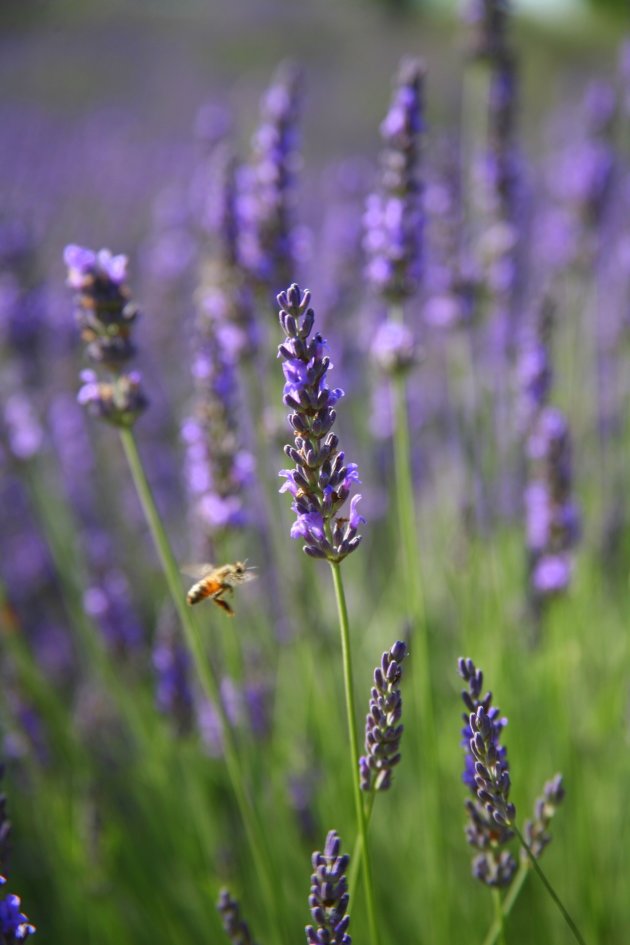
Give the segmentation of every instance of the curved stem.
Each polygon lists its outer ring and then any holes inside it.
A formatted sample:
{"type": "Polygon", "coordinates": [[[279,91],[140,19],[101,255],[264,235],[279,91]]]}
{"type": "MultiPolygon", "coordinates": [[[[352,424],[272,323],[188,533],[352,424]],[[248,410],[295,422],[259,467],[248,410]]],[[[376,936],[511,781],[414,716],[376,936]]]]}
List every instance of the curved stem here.
{"type": "Polygon", "coordinates": [[[539,864],[537,859],[528,845],[518,828],[515,824],[511,824],[521,844],[526,852],[531,864],[551,897],[562,914],[565,921],[571,930],[575,938],[581,945],[585,945],[585,941],[576,925],[549,881],[539,864]]]}
{"type": "Polygon", "coordinates": [[[363,852],[363,865],[368,916],[372,945],[379,945],[379,938],[375,907],[370,856],[367,841],[367,818],[360,785],[358,736],[357,731],[348,615],[339,562],[330,562],[337,604],[340,628],[346,708],[351,750],[352,776],[358,832],[363,852]]]}
{"type": "Polygon", "coordinates": [[[254,862],[274,924],[282,940],[282,925],[277,883],[272,882],[273,871],[254,807],[247,793],[238,755],[233,731],[225,712],[218,682],[208,661],[190,610],[184,600],[177,563],[175,559],[140,458],[133,434],[130,429],[121,429],[120,434],[123,446],[142,508],[149,525],[171,596],[181,624],[186,642],[190,650],[204,695],[215,705],[220,717],[223,733],[225,762],[247,836],[254,862]]]}

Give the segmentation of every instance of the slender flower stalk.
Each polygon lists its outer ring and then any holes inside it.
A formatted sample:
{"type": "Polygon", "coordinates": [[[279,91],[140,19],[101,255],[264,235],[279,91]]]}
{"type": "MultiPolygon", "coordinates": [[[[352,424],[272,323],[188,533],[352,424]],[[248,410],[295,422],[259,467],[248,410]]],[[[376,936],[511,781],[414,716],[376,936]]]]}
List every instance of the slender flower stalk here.
{"type": "MultiPolygon", "coordinates": [[[[480,852],[473,862],[473,875],[494,889],[510,886],[516,872],[516,860],[505,847],[514,836],[518,838],[525,855],[559,909],[577,941],[585,945],[579,930],[539,865],[538,858],[550,840],[548,824],[565,795],[561,776],[557,775],[545,785],[543,796],[536,804],[534,821],[528,821],[525,828],[526,838],[516,825],[516,807],[509,799],[511,784],[506,748],[500,744],[501,732],[508,722],[492,704],[492,694],[489,690],[482,697],[483,675],[471,659],[460,658],[458,665],[460,675],[468,685],[461,695],[467,710],[464,714],[463,744],[466,749],[466,760],[463,778],[475,798],[466,802],[469,819],[467,830],[468,842],[480,852]]],[[[497,937],[502,934],[502,920],[505,913],[501,905],[500,916],[496,919],[497,937]]]]}
{"type": "Polygon", "coordinates": [[[312,862],[314,871],[311,878],[311,891],[309,897],[309,904],[314,925],[306,925],[306,938],[309,945],[351,945],[351,938],[347,931],[349,926],[350,917],[347,913],[349,898],[346,872],[350,857],[346,854],[340,855],[341,842],[336,832],[332,829],[327,835],[324,851],[313,853],[312,862]]]}
{"type": "MultiPolygon", "coordinates": [[[[248,795],[231,725],[225,712],[218,682],[182,592],[178,566],[150,487],[131,427],[140,412],[138,404],[111,402],[105,399],[106,410],[99,407],[95,412],[99,417],[118,426],[122,444],[143,511],[150,529],[172,599],[205,696],[217,707],[223,729],[225,762],[259,876],[264,887],[266,901],[272,913],[277,933],[282,929],[277,891],[271,879],[272,871],[270,860],[253,803],[248,795]]],[[[77,321],[83,329],[83,340],[87,342],[89,355],[96,360],[106,362],[113,370],[120,362],[124,363],[135,349],[130,336],[130,326],[135,319],[137,311],[125,282],[127,258],[102,250],[99,254],[74,246],[67,248],[65,256],[69,269],[69,284],[76,289],[77,321]],[[108,326],[112,326],[110,340],[108,326]]],[[[99,393],[95,403],[101,404],[103,394],[99,393]]],[[[120,378],[116,374],[113,389],[120,378]]],[[[143,397],[142,408],[147,405],[143,397]]]]}
{"type": "Polygon", "coordinates": [[[285,379],[283,402],[291,410],[288,420],[294,434],[294,444],[285,446],[285,453],[295,464],[295,468],[283,470],[279,474],[287,480],[280,491],[288,491],[293,497],[292,508],[297,517],[290,536],[304,540],[303,550],[311,557],[328,560],[331,568],[339,617],[346,706],[351,752],[352,776],[358,832],[361,838],[369,924],[373,945],[379,944],[369,851],[367,843],[367,820],[361,795],[359,757],[349,624],[340,564],[362,541],[357,529],[366,521],[357,511],[360,494],[353,495],[347,517],[339,514],[349,497],[353,483],[359,482],[357,464],[345,463],[344,453],[339,448],[339,438],[331,431],[337,415],[334,406],[344,394],[341,389],[328,389],[326,382],[327,372],[331,366],[330,359],[325,353],[327,343],[318,332],[311,337],[315,321],[314,311],[309,307],[310,294],[294,284],[278,296],[280,323],[286,334],[285,340],[279,347],[285,379]]]}

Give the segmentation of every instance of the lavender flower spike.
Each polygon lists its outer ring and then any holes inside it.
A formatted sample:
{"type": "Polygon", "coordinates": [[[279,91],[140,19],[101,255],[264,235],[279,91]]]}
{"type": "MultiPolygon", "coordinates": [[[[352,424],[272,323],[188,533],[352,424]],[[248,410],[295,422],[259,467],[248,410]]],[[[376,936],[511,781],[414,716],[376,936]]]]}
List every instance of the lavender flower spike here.
{"type": "Polygon", "coordinates": [[[422,225],[421,186],[418,178],[419,142],[424,123],[422,96],[425,69],[421,61],[407,58],[401,63],[391,107],[381,126],[384,148],[381,158],[381,183],[379,191],[368,198],[364,220],[365,228],[364,246],[368,260],[367,275],[376,290],[390,302],[399,303],[414,295],[418,288],[420,278],[422,225]]]}
{"type": "Polygon", "coordinates": [[[82,384],[77,400],[91,413],[117,426],[130,427],[147,405],[138,371],[123,373],[123,366],[136,354],[130,333],[139,313],[126,282],[127,257],[121,255],[113,256],[109,250],[94,251],[75,245],[68,245],[64,253],[64,260],[68,268],[67,284],[75,291],[75,315],[88,358],[109,371],[109,378],[103,379],[94,370],[84,371],[81,376],[82,384]]]}
{"type": "Polygon", "coordinates": [[[255,945],[255,941],[251,935],[249,928],[246,922],[241,918],[239,905],[237,901],[231,897],[227,889],[221,889],[217,905],[217,909],[221,917],[223,923],[223,927],[229,940],[232,945],[255,945]]]}
{"type": "Polygon", "coordinates": [[[279,355],[284,361],[283,368],[285,379],[283,402],[291,409],[288,419],[295,436],[294,445],[285,445],[285,453],[295,464],[295,468],[279,471],[286,481],[279,491],[289,491],[293,498],[292,508],[298,516],[291,529],[291,537],[305,539],[304,551],[312,557],[339,562],[358,547],[361,539],[357,528],[366,521],[357,511],[360,494],[352,496],[348,517],[338,515],[350,494],[352,483],[359,482],[357,464],[345,463],[344,452],[338,449],[339,438],[331,431],[337,415],[334,406],[343,395],[342,389],[329,389],[326,385],[326,373],[332,365],[326,353],[326,342],[318,332],[311,337],[315,316],[310,306],[310,293],[293,284],[288,290],[278,295],[280,322],[286,334],[285,342],[279,346],[279,355]]]}
{"type": "Polygon", "coordinates": [[[309,904],[313,920],[317,928],[312,925],[306,926],[306,938],[309,945],[351,945],[351,938],[347,931],[350,919],[346,912],[349,900],[345,875],[349,861],[349,855],[339,855],[340,840],[335,830],[328,832],[323,853],[315,852],[312,859],[314,871],[311,878],[311,893],[309,897],[309,904]]]}
{"type": "Polygon", "coordinates": [[[399,749],[403,726],[400,721],[402,714],[402,697],[399,686],[402,675],[402,661],[408,652],[404,642],[398,640],[388,652],[383,653],[380,666],[374,670],[374,685],[371,691],[370,707],[366,719],[366,755],[359,758],[359,763],[362,791],[387,790],[391,785],[394,767],[399,763],[401,757],[399,749]]]}
{"type": "Polygon", "coordinates": [[[489,690],[483,695],[483,674],[470,658],[458,660],[459,672],[468,687],[461,694],[467,711],[463,715],[462,745],[467,750],[463,779],[473,795],[465,800],[468,819],[466,830],[467,841],[478,853],[472,864],[473,875],[490,887],[506,887],[510,885],[517,867],[516,860],[505,847],[515,835],[510,826],[515,816],[515,807],[509,800],[509,768],[506,749],[500,745],[501,733],[508,720],[500,716],[499,708],[492,705],[492,694],[489,690]]]}
{"type": "MultiPolygon", "coordinates": [[[[536,800],[533,819],[526,821],[523,832],[526,843],[535,857],[539,859],[547,845],[551,842],[552,837],[549,831],[550,823],[565,795],[563,780],[561,774],[556,774],[553,778],[545,783],[543,790],[543,795],[536,800]]],[[[522,848],[521,856],[525,863],[528,859],[526,851],[522,848]]]]}

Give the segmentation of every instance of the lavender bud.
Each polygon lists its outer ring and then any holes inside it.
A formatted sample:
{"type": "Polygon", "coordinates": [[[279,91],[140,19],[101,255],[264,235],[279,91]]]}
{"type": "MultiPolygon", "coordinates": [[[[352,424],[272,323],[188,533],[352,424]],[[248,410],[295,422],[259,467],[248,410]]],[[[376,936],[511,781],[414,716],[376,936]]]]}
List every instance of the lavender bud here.
{"type": "Polygon", "coordinates": [[[402,675],[401,663],[407,653],[406,646],[402,641],[398,641],[382,656],[381,665],[375,669],[369,709],[366,719],[365,755],[359,759],[359,763],[362,791],[385,790],[391,786],[394,766],[400,762],[399,748],[403,727],[400,721],[402,714],[402,697],[399,686],[402,675]]]}
{"type": "Polygon", "coordinates": [[[241,917],[240,912],[240,907],[238,901],[232,898],[228,890],[224,888],[221,890],[217,904],[217,909],[223,923],[223,927],[229,940],[232,945],[256,945],[255,941],[251,935],[248,925],[241,917]]]}

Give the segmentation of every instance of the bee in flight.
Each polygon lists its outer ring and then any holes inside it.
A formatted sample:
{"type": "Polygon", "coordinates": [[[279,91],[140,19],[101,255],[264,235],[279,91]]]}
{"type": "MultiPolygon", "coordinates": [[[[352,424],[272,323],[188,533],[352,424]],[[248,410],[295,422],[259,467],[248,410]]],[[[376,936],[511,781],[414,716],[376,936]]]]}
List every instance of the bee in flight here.
{"type": "Polygon", "coordinates": [[[209,598],[228,615],[233,616],[234,612],[228,601],[224,599],[224,595],[233,593],[234,586],[252,580],[255,576],[252,569],[246,567],[247,562],[236,561],[238,562],[217,567],[209,564],[187,567],[183,572],[198,579],[187,593],[187,603],[191,606],[209,598]]]}

